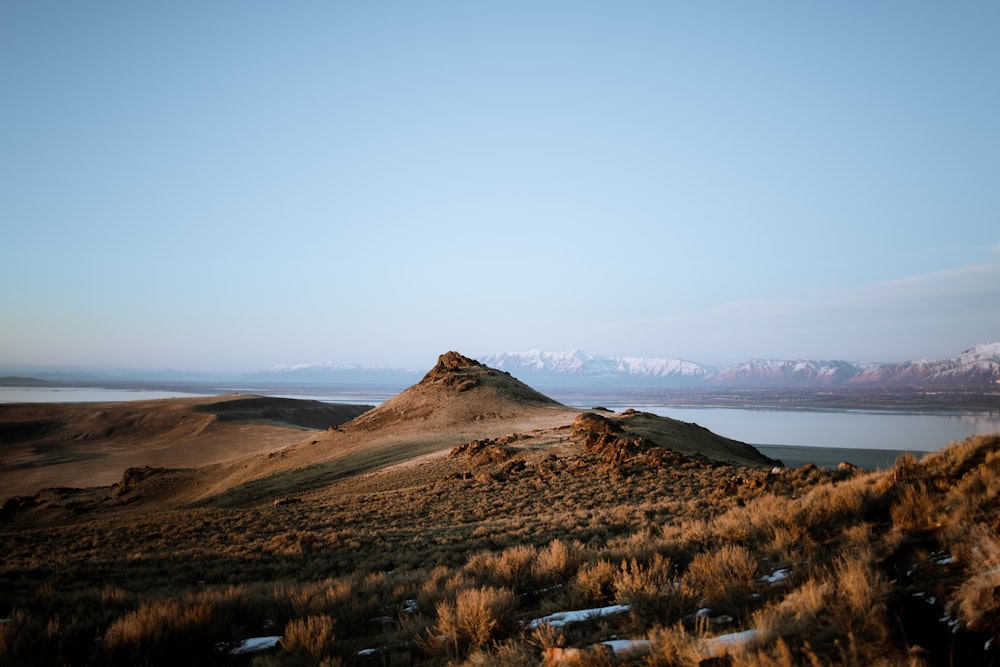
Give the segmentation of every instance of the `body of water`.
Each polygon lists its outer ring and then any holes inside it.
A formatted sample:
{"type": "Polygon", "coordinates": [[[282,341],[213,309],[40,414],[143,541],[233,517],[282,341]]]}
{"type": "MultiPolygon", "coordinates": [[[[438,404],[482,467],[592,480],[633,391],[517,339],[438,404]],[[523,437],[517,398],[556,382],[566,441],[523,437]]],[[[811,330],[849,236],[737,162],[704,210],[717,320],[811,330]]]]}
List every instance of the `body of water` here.
{"type": "Polygon", "coordinates": [[[138,389],[116,389],[85,387],[12,387],[0,386],[0,404],[7,403],[61,403],[84,402],[113,402],[188,397],[211,395],[177,391],[138,389]]]}
{"type": "Polygon", "coordinates": [[[696,423],[718,434],[752,444],[822,447],[844,449],[879,449],[905,451],[936,451],[952,441],[960,441],[971,435],[1000,433],[1000,413],[932,413],[897,411],[831,410],[781,410],[705,407],[642,406],[641,410],[683,421],[696,423]]]}

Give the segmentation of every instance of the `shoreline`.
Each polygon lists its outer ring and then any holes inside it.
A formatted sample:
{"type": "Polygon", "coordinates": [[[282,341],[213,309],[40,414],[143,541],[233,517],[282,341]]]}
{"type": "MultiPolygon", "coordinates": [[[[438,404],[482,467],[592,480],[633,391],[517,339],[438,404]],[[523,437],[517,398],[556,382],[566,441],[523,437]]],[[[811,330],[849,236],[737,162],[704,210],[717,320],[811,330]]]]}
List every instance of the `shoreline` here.
{"type": "Polygon", "coordinates": [[[764,445],[754,444],[753,446],[769,458],[780,460],[785,467],[792,468],[810,464],[826,468],[836,468],[840,462],[849,462],[865,470],[887,469],[892,466],[896,459],[906,451],[918,459],[932,452],[919,450],[869,449],[840,448],[788,445],[764,445]]]}

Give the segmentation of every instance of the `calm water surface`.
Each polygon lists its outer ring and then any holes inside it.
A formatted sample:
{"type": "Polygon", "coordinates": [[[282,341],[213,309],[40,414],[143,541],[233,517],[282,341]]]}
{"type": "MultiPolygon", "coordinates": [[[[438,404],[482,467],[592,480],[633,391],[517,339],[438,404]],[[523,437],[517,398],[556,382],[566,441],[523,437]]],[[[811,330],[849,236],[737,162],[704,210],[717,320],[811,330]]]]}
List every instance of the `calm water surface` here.
{"type": "Polygon", "coordinates": [[[926,413],[895,411],[831,410],[780,410],[698,407],[644,406],[643,410],[682,421],[695,423],[727,437],[753,444],[788,445],[842,448],[936,451],[954,440],[960,441],[970,435],[1000,433],[1000,413],[926,413]]]}
{"type": "Polygon", "coordinates": [[[202,396],[206,394],[171,391],[136,389],[116,389],[69,387],[0,387],[0,403],[53,403],[76,402],[112,402],[202,396]]]}

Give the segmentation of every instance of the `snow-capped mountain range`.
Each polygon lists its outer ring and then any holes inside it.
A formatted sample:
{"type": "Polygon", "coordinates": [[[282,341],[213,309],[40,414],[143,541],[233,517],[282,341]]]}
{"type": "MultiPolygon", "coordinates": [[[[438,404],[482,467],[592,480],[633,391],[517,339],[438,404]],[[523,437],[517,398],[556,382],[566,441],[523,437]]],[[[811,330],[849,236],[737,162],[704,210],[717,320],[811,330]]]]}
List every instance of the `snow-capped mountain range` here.
{"type": "MultiPolygon", "coordinates": [[[[923,360],[894,363],[858,363],[839,360],[789,360],[755,359],[721,368],[701,365],[692,361],[664,358],[600,356],[577,350],[555,353],[537,351],[491,354],[476,358],[482,363],[506,372],[529,384],[541,388],[647,387],[686,388],[758,387],[763,388],[913,388],[979,390],[1000,390],[1000,341],[976,346],[945,360],[923,360]]],[[[315,382],[410,382],[419,379],[426,370],[375,368],[336,363],[281,366],[252,375],[260,380],[315,382]]]]}
{"type": "Polygon", "coordinates": [[[633,384],[645,386],[680,387],[690,388],[702,386],[707,387],[741,386],[796,387],[831,386],[843,384],[863,371],[864,366],[842,361],[782,360],[756,359],[722,368],[701,365],[691,361],[659,358],[615,357],[599,357],[575,350],[564,353],[543,353],[538,351],[489,355],[480,359],[485,364],[507,372],[526,381],[561,385],[600,382],[607,384],[633,384]]]}

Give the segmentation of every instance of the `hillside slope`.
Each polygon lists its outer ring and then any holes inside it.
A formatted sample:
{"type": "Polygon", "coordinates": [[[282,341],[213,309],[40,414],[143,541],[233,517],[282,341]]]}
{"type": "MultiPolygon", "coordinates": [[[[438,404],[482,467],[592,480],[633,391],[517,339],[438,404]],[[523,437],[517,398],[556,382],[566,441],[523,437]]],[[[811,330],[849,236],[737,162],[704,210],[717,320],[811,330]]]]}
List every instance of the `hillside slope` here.
{"type": "MultiPolygon", "coordinates": [[[[439,457],[468,442],[504,440],[517,443],[513,450],[524,450],[525,464],[537,465],[541,457],[552,454],[593,455],[587,440],[607,435],[601,445],[623,453],[616,455],[624,462],[639,453],[647,457],[652,449],[738,465],[769,467],[776,464],[749,445],[716,435],[698,426],[641,412],[602,416],[607,433],[594,434],[578,420],[582,411],[559,404],[505,373],[451,351],[441,356],[435,367],[419,382],[388,401],[342,425],[302,435],[296,442],[205,466],[182,460],[171,465],[190,470],[141,474],[140,479],[130,479],[128,498],[114,498],[116,508],[142,500],[138,505],[150,509],[180,506],[193,503],[235,507],[267,504],[292,494],[334,493],[333,484],[431,456],[439,457]]],[[[217,419],[268,415],[265,404],[245,401],[225,403],[217,419]]],[[[163,466],[157,461],[132,465],[163,466]]],[[[161,438],[170,439],[172,431],[160,433],[161,438]]],[[[76,493],[76,504],[85,501],[76,493]]]]}
{"type": "Polygon", "coordinates": [[[371,408],[359,405],[335,405],[312,401],[230,394],[217,396],[104,403],[45,403],[0,405],[0,485],[5,497],[32,493],[46,486],[85,487],[109,485],[119,480],[125,468],[147,466],[192,468],[289,446],[302,439],[304,431],[342,424],[371,408]]]}

